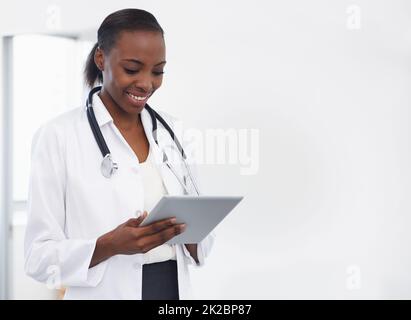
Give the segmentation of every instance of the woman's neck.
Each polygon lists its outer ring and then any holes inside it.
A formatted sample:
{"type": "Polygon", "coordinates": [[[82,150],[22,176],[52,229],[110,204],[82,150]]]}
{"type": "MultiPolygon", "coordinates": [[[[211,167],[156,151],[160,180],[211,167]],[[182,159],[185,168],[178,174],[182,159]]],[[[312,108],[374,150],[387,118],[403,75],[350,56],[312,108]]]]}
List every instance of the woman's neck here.
{"type": "Polygon", "coordinates": [[[104,90],[104,88],[100,91],[99,96],[113,119],[114,123],[118,129],[122,130],[129,131],[142,128],[141,116],[139,113],[137,117],[135,115],[127,113],[113,100],[109,93],[104,90]]]}

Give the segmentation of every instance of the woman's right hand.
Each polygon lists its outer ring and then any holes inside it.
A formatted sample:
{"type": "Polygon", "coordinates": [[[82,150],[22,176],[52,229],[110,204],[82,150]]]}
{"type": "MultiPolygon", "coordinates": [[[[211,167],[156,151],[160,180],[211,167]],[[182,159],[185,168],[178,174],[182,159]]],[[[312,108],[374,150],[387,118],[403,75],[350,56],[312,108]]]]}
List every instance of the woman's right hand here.
{"type": "Polygon", "coordinates": [[[185,228],[185,224],[176,224],[175,218],[164,219],[145,226],[139,226],[148,214],[145,210],[144,212],[140,217],[130,219],[113,230],[100,237],[97,241],[95,250],[90,264],[90,268],[107,259],[114,255],[121,254],[128,255],[147,252],[154,248],[163,244],[177,235],[183,232],[185,228]]]}

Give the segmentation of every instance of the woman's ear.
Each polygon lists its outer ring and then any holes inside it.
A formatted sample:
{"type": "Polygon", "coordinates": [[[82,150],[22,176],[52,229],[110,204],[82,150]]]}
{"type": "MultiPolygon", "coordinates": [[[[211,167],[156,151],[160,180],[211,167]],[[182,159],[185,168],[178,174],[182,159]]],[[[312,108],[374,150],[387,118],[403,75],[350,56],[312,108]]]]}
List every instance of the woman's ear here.
{"type": "Polygon", "coordinates": [[[104,54],[100,47],[97,47],[97,48],[94,55],[94,61],[97,67],[100,71],[104,71],[104,54]]]}

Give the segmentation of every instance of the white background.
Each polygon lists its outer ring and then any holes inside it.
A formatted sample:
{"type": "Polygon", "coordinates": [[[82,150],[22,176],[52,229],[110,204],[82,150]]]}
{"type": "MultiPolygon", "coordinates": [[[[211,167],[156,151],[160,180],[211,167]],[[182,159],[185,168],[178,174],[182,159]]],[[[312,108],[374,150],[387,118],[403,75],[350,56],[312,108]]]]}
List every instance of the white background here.
{"type": "MultiPolygon", "coordinates": [[[[192,127],[204,129],[217,128],[258,129],[260,138],[259,171],[253,176],[240,175],[242,165],[201,165],[202,184],[208,194],[245,194],[245,200],[217,229],[218,238],[207,265],[193,272],[192,280],[197,298],[224,299],[275,299],[296,298],[318,299],[411,298],[411,236],[410,165],[411,3],[405,0],[311,1],[135,1],[14,1],[0,2],[0,31],[3,35],[30,32],[56,32],[47,28],[47,7],[53,4],[61,7],[61,27],[57,33],[78,35],[94,41],[94,33],[104,17],[115,10],[127,7],[137,7],[153,12],[165,31],[167,58],[163,87],[152,100],[151,105],[175,115],[192,127]],[[360,8],[360,29],[349,29],[350,13],[346,11],[353,4],[360,8]]],[[[36,81],[35,75],[29,75],[26,81],[36,81]]]]}

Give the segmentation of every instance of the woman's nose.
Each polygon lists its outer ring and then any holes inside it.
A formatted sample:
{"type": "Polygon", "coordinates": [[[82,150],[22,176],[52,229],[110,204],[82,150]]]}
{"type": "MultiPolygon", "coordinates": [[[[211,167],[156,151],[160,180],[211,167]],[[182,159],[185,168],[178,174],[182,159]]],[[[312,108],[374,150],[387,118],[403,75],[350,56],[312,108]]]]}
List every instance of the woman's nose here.
{"type": "Polygon", "coordinates": [[[150,93],[153,89],[152,80],[151,82],[151,77],[147,76],[143,76],[145,77],[141,77],[139,80],[135,82],[135,86],[137,90],[141,91],[143,93],[150,93]]]}

